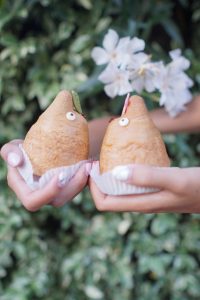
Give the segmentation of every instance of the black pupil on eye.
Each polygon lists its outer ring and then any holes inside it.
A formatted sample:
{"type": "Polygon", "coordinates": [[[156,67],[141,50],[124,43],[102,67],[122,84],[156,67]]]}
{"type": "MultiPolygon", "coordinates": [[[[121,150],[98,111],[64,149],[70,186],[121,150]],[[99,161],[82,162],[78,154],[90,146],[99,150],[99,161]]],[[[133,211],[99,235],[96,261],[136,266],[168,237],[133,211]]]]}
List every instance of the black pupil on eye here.
{"type": "Polygon", "coordinates": [[[73,113],[69,114],[72,116],[73,116],[73,113]]]}

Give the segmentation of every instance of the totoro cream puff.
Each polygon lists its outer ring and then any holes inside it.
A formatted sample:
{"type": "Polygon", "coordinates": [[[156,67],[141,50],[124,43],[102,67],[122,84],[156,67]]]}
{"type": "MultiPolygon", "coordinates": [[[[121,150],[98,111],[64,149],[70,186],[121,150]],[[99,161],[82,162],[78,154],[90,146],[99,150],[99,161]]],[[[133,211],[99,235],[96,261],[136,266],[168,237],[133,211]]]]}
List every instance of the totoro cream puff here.
{"type": "Polygon", "coordinates": [[[53,102],[42,114],[34,125],[30,129],[27,134],[23,143],[23,147],[31,162],[34,174],[40,176],[50,169],[65,166],[73,165],[80,161],[88,159],[89,147],[88,125],[86,119],[83,117],[78,96],[75,92],[63,90],[58,94],[53,102]]]}
{"type": "Polygon", "coordinates": [[[138,96],[132,96],[126,100],[121,117],[114,119],[109,123],[102,145],[100,155],[100,174],[110,171],[115,167],[119,165],[138,164],[143,164],[162,167],[166,167],[170,165],[170,161],[167,154],[165,146],[160,133],[151,119],[148,112],[143,99],[138,96]]]}

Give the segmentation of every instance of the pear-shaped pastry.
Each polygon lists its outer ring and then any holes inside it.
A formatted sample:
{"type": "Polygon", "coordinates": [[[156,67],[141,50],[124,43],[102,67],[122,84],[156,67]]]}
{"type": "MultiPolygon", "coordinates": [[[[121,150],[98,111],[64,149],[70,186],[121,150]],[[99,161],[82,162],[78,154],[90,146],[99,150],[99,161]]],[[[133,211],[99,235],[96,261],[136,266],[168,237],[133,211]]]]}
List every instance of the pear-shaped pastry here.
{"type": "Polygon", "coordinates": [[[39,118],[35,124],[31,127],[26,136],[23,145],[23,147],[32,164],[34,174],[40,176],[50,169],[75,164],[80,161],[88,159],[89,144],[88,131],[88,125],[86,119],[83,117],[78,97],[78,95],[74,92],[62,90],[57,96],[53,102],[39,118]]]}
{"type": "Polygon", "coordinates": [[[102,145],[100,156],[100,172],[103,173],[111,170],[118,165],[141,164],[163,167],[169,166],[170,162],[160,133],[154,124],[149,115],[144,102],[142,98],[138,96],[132,96],[131,98],[127,98],[121,117],[112,120],[108,126],[102,145]]]}

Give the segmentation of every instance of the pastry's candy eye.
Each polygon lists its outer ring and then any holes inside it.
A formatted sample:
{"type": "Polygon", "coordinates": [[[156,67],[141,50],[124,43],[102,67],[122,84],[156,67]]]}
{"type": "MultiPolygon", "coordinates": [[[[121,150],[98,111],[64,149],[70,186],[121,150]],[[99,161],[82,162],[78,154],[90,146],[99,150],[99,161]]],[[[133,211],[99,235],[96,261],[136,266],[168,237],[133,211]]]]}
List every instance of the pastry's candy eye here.
{"type": "Polygon", "coordinates": [[[124,117],[125,118],[121,118],[119,121],[119,125],[122,126],[127,126],[129,122],[129,119],[124,117]]]}
{"type": "Polygon", "coordinates": [[[71,112],[67,112],[66,117],[68,120],[72,120],[72,121],[76,119],[76,117],[75,113],[71,112]]]}

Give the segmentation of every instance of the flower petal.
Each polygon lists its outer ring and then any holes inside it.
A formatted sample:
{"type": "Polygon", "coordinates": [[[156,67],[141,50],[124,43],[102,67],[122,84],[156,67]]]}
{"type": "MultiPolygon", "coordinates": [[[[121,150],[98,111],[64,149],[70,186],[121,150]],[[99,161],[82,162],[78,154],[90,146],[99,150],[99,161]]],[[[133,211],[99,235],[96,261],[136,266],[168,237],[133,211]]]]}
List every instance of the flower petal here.
{"type": "Polygon", "coordinates": [[[118,73],[118,68],[113,64],[109,64],[106,68],[100,75],[98,79],[102,82],[106,84],[111,82],[115,81],[116,77],[118,73]]]}
{"type": "Polygon", "coordinates": [[[176,50],[171,50],[169,53],[170,56],[172,60],[176,59],[181,56],[181,50],[179,49],[174,49],[176,50]]]}
{"type": "Polygon", "coordinates": [[[155,89],[154,78],[147,76],[146,76],[144,80],[144,87],[148,93],[153,93],[151,92],[155,91],[155,89]]]}
{"type": "Polygon", "coordinates": [[[188,69],[190,65],[190,61],[184,57],[182,56],[172,62],[172,63],[174,66],[172,67],[178,71],[180,71],[188,69]]]}
{"type": "Polygon", "coordinates": [[[144,78],[142,77],[137,77],[139,78],[135,78],[132,82],[131,84],[134,91],[138,92],[136,93],[141,93],[144,87],[144,78]]]}
{"type": "Polygon", "coordinates": [[[115,30],[109,29],[108,33],[105,36],[103,42],[103,46],[107,52],[110,52],[114,50],[117,44],[119,39],[118,35],[115,30]]]}
{"type": "Polygon", "coordinates": [[[114,83],[111,83],[105,86],[104,89],[106,93],[110,98],[115,98],[113,97],[117,96],[118,92],[119,89],[118,84],[117,82],[112,82],[114,83]]]}
{"type": "Polygon", "coordinates": [[[145,54],[147,53],[141,52],[140,53],[134,54],[132,55],[132,59],[130,64],[129,65],[130,69],[136,70],[140,68],[143,64],[149,61],[149,55],[145,54]]]}
{"type": "Polygon", "coordinates": [[[120,38],[118,44],[116,48],[118,51],[123,51],[123,52],[128,50],[130,46],[130,38],[128,37],[122,37],[124,38],[120,38]]]}
{"type": "Polygon", "coordinates": [[[96,63],[97,65],[106,64],[108,61],[108,55],[106,51],[102,48],[100,47],[97,47],[93,48],[93,49],[91,53],[91,55],[93,59],[96,63]]]}
{"type": "Polygon", "coordinates": [[[132,54],[133,53],[140,51],[143,51],[145,47],[145,43],[144,40],[140,39],[136,37],[135,37],[131,40],[130,45],[132,54]]]}
{"type": "Polygon", "coordinates": [[[160,101],[160,105],[164,105],[166,110],[169,114],[170,116],[174,117],[178,115],[181,112],[185,110],[185,105],[192,100],[192,95],[188,89],[181,89],[181,91],[178,87],[178,89],[170,89],[162,93],[161,94],[160,101]]]}
{"type": "Polygon", "coordinates": [[[120,39],[118,44],[115,50],[116,54],[116,58],[115,60],[117,65],[125,69],[129,63],[131,57],[129,49],[130,47],[130,39],[129,37],[125,37],[120,39]]]}
{"type": "Polygon", "coordinates": [[[118,95],[124,95],[128,93],[133,91],[133,89],[129,81],[128,80],[124,80],[120,82],[118,95]]]}

